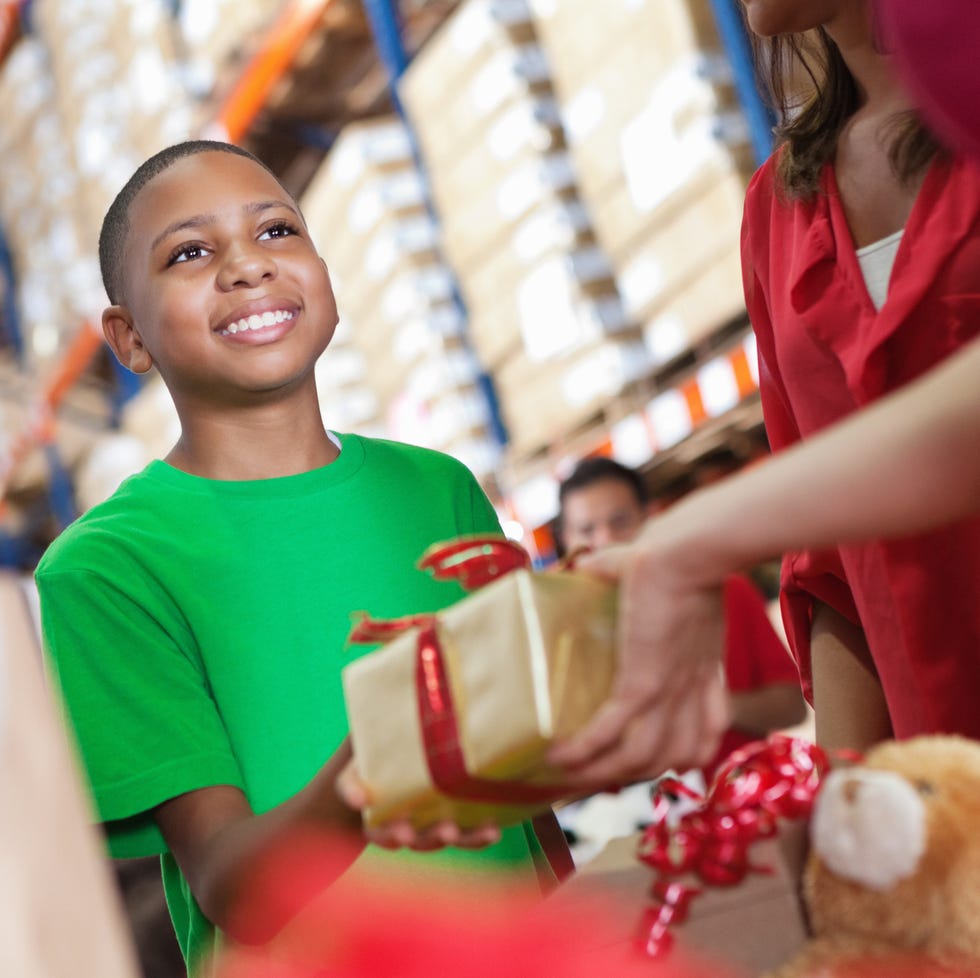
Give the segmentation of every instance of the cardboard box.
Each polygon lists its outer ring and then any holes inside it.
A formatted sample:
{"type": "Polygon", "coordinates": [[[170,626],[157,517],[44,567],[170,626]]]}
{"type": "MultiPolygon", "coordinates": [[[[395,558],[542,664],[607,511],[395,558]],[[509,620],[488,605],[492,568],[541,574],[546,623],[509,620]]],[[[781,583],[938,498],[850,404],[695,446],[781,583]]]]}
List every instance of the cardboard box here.
{"type": "Polygon", "coordinates": [[[0,947],[5,973],[23,978],[49,978],[66,975],[97,975],[101,978],[137,978],[138,967],[105,851],[60,713],[42,669],[41,654],[25,586],[12,575],[0,573],[0,769],[3,773],[4,800],[0,810],[0,848],[4,870],[0,877],[0,947]]]}
{"type": "Polygon", "coordinates": [[[469,201],[476,190],[495,186],[524,164],[565,149],[565,144],[557,104],[553,98],[533,97],[519,100],[510,106],[492,123],[478,132],[465,151],[455,153],[451,159],[431,161],[430,179],[434,201],[439,209],[450,214],[460,201],[469,201]]]}
{"type": "MultiPolygon", "coordinates": [[[[769,867],[772,874],[750,873],[735,887],[712,887],[692,878],[685,881],[703,888],[702,894],[692,899],[687,921],[670,926],[679,948],[712,958],[726,965],[737,967],[746,975],[759,976],[784,964],[800,947],[808,935],[799,890],[806,849],[806,826],[798,822],[783,822],[777,838],[757,841],[750,847],[751,864],[769,867]]],[[[657,877],[653,870],[638,861],[636,854],[640,834],[610,841],[604,852],[580,869],[549,898],[549,904],[570,907],[590,904],[618,906],[619,934],[603,934],[604,945],[596,945],[596,951],[615,943],[632,944],[642,932],[641,921],[644,911],[654,905],[649,892],[657,877]]]]}
{"type": "Polygon", "coordinates": [[[569,435],[599,412],[610,406],[627,385],[647,375],[651,368],[649,353],[641,340],[632,331],[619,337],[589,344],[569,355],[541,364],[519,354],[504,363],[494,376],[504,422],[510,436],[509,453],[513,458],[532,454],[569,435]]]}
{"type": "Polygon", "coordinates": [[[732,162],[721,148],[716,147],[707,152],[702,160],[687,173],[686,177],[669,188],[665,184],[661,189],[669,192],[652,207],[638,203],[626,183],[621,183],[599,204],[591,208],[597,240],[606,250],[618,272],[644,240],[648,240],[681,217],[686,208],[699,206],[700,201],[710,196],[717,186],[728,181],[733,173],[732,162]]]}
{"type": "Polygon", "coordinates": [[[430,167],[452,157],[465,149],[509,107],[521,100],[552,95],[550,67],[539,45],[533,43],[499,49],[465,84],[455,90],[446,88],[444,83],[438,99],[406,103],[406,109],[412,121],[423,155],[430,167]]]}
{"type": "Polygon", "coordinates": [[[564,0],[531,0],[537,34],[552,66],[555,87],[563,100],[570,98],[580,85],[583,77],[594,73],[599,65],[645,55],[649,60],[649,71],[656,73],[665,58],[679,58],[698,51],[721,51],[710,0],[657,0],[656,4],[637,0],[606,0],[601,4],[577,4],[564,0]]]}
{"type": "MultiPolygon", "coordinates": [[[[531,269],[556,256],[569,256],[582,249],[594,248],[596,244],[589,216],[581,202],[574,197],[569,200],[549,202],[533,210],[481,261],[463,269],[459,283],[470,317],[470,335],[485,365],[492,370],[520,347],[522,339],[520,318],[515,306],[519,285],[531,269]]],[[[604,289],[586,290],[590,294],[615,291],[603,274],[604,289]]]]}
{"type": "Polygon", "coordinates": [[[652,225],[647,233],[618,254],[616,281],[628,314],[634,321],[644,322],[669,299],[689,286],[716,262],[738,251],[744,194],[744,180],[738,173],[722,174],[696,198],[652,225]]]}
{"type": "Polygon", "coordinates": [[[656,311],[643,327],[645,342],[653,362],[661,364],[686,351],[722,327],[745,315],[744,294],[742,286],[740,254],[737,245],[733,243],[730,249],[711,262],[703,273],[656,311]]]}
{"type": "Polygon", "coordinates": [[[512,252],[504,250],[472,273],[467,280],[470,317],[469,333],[484,363],[492,368],[519,348],[532,359],[542,361],[556,354],[564,353],[602,336],[616,334],[630,325],[616,290],[610,266],[600,248],[587,243],[578,248],[555,249],[531,263],[519,264],[512,252]]]}
{"type": "Polygon", "coordinates": [[[413,160],[407,134],[399,120],[385,120],[347,126],[299,201],[314,240],[329,265],[340,277],[353,279],[358,276],[365,261],[364,255],[377,235],[398,238],[402,228],[412,229],[428,218],[426,188],[413,160]]]}
{"type": "Polygon", "coordinates": [[[525,161],[495,186],[482,189],[442,212],[444,252],[448,259],[462,276],[470,266],[483,260],[502,242],[506,240],[520,222],[538,208],[571,204],[579,199],[572,162],[566,153],[558,152],[525,161]]]}
{"type": "Polygon", "coordinates": [[[501,51],[534,42],[536,38],[530,9],[525,0],[466,0],[443,24],[416,55],[399,82],[400,94],[410,116],[423,117],[428,109],[444,101],[447,94],[458,90],[488,61],[501,51]]]}

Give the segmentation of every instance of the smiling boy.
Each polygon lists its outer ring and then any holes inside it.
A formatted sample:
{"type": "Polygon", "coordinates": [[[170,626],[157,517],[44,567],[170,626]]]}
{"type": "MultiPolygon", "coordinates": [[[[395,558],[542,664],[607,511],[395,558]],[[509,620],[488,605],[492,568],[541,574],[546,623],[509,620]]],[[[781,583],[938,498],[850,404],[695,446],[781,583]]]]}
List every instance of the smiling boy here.
{"type": "MultiPolygon", "coordinates": [[[[287,829],[305,822],[339,830],[362,841],[359,816],[335,794],[335,777],[349,757],[340,670],[350,657],[345,644],[352,611],[369,608],[383,618],[439,609],[462,595],[458,588],[415,571],[415,560],[431,543],[466,533],[500,531],[493,509],[467,469],[445,455],[395,443],[328,432],[322,424],[313,366],[330,342],[338,318],[329,278],[294,200],[258,160],[234,146],[198,140],[166,149],[137,170],[106,215],[99,246],[104,279],[111,305],[103,314],[104,335],[121,363],[140,374],[156,366],[174,398],[182,434],[170,453],[124,483],[115,495],[77,520],[52,544],[37,570],[44,635],[114,856],[162,855],[165,886],[178,939],[191,965],[212,949],[245,872],[287,829]]],[[[414,836],[399,825],[372,838],[383,845],[454,849],[434,854],[398,854],[406,860],[443,861],[448,873],[473,872],[474,863],[493,864],[533,878],[532,859],[541,852],[531,828],[472,830],[440,825],[414,836]]]]}

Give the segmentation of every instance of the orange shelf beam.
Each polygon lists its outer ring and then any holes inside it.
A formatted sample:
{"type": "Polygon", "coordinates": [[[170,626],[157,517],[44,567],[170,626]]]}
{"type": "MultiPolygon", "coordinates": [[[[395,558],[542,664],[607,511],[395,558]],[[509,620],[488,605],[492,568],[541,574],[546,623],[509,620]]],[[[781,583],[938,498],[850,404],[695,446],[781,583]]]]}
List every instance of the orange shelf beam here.
{"type": "Polygon", "coordinates": [[[303,44],[321,20],[331,0],[293,0],[285,8],[270,30],[260,49],[247,65],[219,110],[214,122],[222,128],[231,142],[239,142],[248,131],[256,116],[265,103],[273,87],[288,71],[303,44]]]}
{"type": "Polygon", "coordinates": [[[54,413],[68,391],[85,371],[103,344],[102,335],[92,323],[85,321],[79,329],[54,373],[48,378],[32,408],[25,428],[15,440],[5,457],[0,457],[0,516],[3,512],[3,499],[13,473],[36,446],[50,441],[54,434],[54,413]]]}
{"type": "Polygon", "coordinates": [[[54,373],[44,385],[43,400],[46,406],[53,411],[57,408],[67,392],[82,375],[102,347],[103,339],[101,332],[92,324],[86,321],[79,329],[54,373]]]}
{"type": "Polygon", "coordinates": [[[21,25],[20,16],[23,0],[8,1],[0,3],[0,64],[21,35],[21,25]]]}

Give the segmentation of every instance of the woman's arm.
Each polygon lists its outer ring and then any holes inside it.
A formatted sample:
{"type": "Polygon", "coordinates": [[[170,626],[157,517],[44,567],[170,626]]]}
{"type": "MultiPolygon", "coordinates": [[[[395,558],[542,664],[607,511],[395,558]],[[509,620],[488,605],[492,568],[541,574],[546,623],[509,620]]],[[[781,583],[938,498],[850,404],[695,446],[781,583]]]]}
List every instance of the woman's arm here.
{"type": "Polygon", "coordinates": [[[864,751],[876,743],[892,737],[891,723],[884,694],[866,642],[863,630],[824,604],[817,602],[815,606],[811,646],[816,740],[828,750],[848,749],[864,751]]]}

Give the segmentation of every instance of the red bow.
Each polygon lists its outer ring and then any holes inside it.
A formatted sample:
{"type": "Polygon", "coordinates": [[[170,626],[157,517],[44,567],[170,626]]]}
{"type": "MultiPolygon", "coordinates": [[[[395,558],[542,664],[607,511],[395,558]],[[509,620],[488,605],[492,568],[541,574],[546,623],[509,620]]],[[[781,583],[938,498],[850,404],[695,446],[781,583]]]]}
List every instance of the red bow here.
{"type": "Polygon", "coordinates": [[[651,892],[657,904],[643,915],[640,943],[646,953],[655,958],[664,954],[672,946],[671,924],[685,919],[690,901],[703,890],[670,878],[692,873],[709,886],[732,886],[742,881],[749,872],[770,872],[770,868],[751,864],[748,847],[757,839],[775,836],[778,818],[808,818],[822,778],[830,766],[827,754],[820,747],[802,739],[775,735],[763,741],[756,742],[732,753],[716,775],[699,808],[683,816],[673,828],[665,821],[669,803],[664,795],[671,793],[701,798],[679,780],[667,778],[660,781],[654,807],[655,821],[645,829],[638,850],[639,859],[659,874],[651,892]]]}

